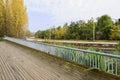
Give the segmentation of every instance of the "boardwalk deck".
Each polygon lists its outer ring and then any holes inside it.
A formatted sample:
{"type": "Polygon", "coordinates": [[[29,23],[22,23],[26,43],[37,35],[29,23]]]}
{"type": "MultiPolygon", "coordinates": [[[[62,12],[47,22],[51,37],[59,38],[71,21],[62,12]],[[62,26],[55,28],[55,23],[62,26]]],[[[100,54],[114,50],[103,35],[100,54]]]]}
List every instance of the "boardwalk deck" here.
{"type": "Polygon", "coordinates": [[[58,59],[53,59],[52,57],[48,56],[41,52],[36,51],[32,49],[30,49],[26,47],[15,44],[5,41],[1,42],[0,43],[0,80],[120,80],[116,77],[114,77],[108,76],[108,77],[103,75],[93,74],[90,75],[89,73],[85,71],[86,69],[80,66],[78,71],[78,67],[73,67],[75,66],[70,67],[70,63],[65,62],[58,59]]]}

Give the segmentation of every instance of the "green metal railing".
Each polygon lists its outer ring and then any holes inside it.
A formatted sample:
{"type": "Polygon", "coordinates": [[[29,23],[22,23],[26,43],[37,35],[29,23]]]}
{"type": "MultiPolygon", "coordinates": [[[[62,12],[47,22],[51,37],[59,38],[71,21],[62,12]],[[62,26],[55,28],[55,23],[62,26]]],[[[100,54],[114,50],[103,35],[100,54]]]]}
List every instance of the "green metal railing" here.
{"type": "Polygon", "coordinates": [[[58,57],[61,57],[67,60],[76,62],[76,63],[84,65],[88,67],[93,67],[99,69],[103,71],[107,71],[106,72],[118,75],[120,75],[120,55],[115,55],[104,53],[97,52],[86,50],[81,49],[73,48],[66,47],[53,45],[49,44],[43,43],[40,42],[40,43],[28,41],[20,39],[19,39],[8,37],[3,38],[9,41],[14,42],[18,44],[22,45],[38,50],[45,52],[58,57]]]}

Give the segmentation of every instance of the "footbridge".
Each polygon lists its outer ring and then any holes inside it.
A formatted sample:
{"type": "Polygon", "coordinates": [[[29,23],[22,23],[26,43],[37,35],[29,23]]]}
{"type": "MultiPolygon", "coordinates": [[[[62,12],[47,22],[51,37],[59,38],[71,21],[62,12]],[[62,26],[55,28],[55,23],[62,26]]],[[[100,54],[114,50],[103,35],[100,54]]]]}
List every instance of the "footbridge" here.
{"type": "Polygon", "coordinates": [[[0,76],[1,80],[120,80],[120,76],[119,78],[120,72],[120,55],[114,55],[105,53],[95,52],[87,50],[72,48],[71,48],[60,46],[53,45],[40,42],[40,43],[29,41],[22,39],[13,38],[9,37],[4,37],[5,41],[0,42],[0,76]]]}

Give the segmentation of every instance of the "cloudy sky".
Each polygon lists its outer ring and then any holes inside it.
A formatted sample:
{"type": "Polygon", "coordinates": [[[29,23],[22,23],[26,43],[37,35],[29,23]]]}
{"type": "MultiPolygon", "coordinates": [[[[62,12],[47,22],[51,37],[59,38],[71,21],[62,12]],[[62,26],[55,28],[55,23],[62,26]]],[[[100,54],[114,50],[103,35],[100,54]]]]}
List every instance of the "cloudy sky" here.
{"type": "Polygon", "coordinates": [[[120,0],[25,0],[25,6],[27,7],[27,11],[29,20],[29,27],[32,32],[36,32],[38,30],[44,30],[51,27],[56,26],[62,25],[67,22],[70,23],[72,21],[83,20],[87,20],[91,18],[91,17],[96,18],[104,14],[108,14],[109,15],[113,18],[120,18],[120,0]]]}

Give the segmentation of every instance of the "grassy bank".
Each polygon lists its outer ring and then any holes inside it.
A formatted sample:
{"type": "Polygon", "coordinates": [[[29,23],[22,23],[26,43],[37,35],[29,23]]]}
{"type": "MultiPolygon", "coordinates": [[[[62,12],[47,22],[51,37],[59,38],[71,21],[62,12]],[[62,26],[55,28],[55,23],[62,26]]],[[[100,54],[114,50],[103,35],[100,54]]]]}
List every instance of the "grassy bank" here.
{"type": "Polygon", "coordinates": [[[0,37],[0,41],[3,41],[3,39],[4,38],[0,37]]]}

